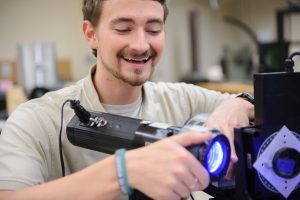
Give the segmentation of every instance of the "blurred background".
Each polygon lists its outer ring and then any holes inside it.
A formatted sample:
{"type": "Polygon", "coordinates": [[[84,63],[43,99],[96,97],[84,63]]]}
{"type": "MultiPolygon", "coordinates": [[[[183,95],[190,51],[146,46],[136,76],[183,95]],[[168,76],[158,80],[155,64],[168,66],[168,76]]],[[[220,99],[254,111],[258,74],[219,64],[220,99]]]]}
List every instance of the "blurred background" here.
{"type": "MultiPolygon", "coordinates": [[[[166,45],[163,56],[152,78],[153,81],[163,81],[172,82],[183,81],[200,85],[213,89],[233,93],[241,91],[248,91],[253,92],[252,83],[252,73],[283,71],[283,60],[292,52],[300,49],[300,0],[168,0],[168,6],[170,11],[166,26],[166,45]]],[[[27,99],[38,97],[47,91],[57,89],[85,77],[95,60],[83,37],[81,26],[82,21],[81,0],[0,0],[0,104],[1,116],[7,116],[17,104],[27,99]],[[17,93],[18,97],[11,97],[11,88],[15,89],[13,95],[17,93]]],[[[300,71],[300,60],[296,60],[295,71],[300,71]]]]}

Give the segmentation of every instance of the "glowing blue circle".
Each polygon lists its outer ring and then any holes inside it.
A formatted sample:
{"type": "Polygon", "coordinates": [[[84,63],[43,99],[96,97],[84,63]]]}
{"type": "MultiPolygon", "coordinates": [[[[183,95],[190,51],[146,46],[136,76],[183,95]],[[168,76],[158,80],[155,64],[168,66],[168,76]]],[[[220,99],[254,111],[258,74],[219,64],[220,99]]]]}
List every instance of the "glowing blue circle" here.
{"type": "Polygon", "coordinates": [[[222,167],[223,167],[224,155],[223,149],[222,146],[219,141],[215,141],[209,150],[207,164],[208,169],[209,173],[213,173],[219,170],[221,166],[222,167]]]}

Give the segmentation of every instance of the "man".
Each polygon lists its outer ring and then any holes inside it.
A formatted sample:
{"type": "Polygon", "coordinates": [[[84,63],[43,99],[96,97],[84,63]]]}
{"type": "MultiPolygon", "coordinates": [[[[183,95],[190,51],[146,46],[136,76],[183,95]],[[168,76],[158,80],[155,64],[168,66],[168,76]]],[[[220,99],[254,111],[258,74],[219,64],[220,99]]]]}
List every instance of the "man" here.
{"type": "MultiPolygon", "coordinates": [[[[67,99],[79,99],[82,105],[89,110],[107,112],[177,125],[183,125],[186,120],[197,113],[211,113],[206,126],[220,129],[233,143],[233,127],[246,125],[253,116],[253,106],[245,100],[194,86],[181,83],[173,84],[147,82],[161,56],[164,43],[164,24],[167,14],[167,8],[164,0],[83,0],[83,6],[84,19],[83,26],[83,32],[88,44],[97,56],[97,63],[92,68],[89,75],[75,85],[61,90],[49,93],[42,98],[30,101],[19,107],[8,120],[0,139],[0,199],[107,199],[117,199],[121,193],[115,167],[116,156],[110,156],[104,159],[104,154],[73,146],[67,139],[64,125],[62,137],[63,153],[65,160],[66,172],[68,176],[61,178],[59,151],[60,108],[67,99]]],[[[125,156],[128,181],[128,186],[139,190],[155,199],[179,199],[183,197],[188,197],[191,192],[204,189],[209,184],[209,178],[205,169],[184,147],[200,143],[210,138],[210,134],[200,134],[189,132],[154,143],[146,147],[128,151],[125,156]]],[[[68,123],[75,113],[67,107],[64,111],[64,124],[68,123]]],[[[232,163],[238,159],[233,151],[232,163]]]]}

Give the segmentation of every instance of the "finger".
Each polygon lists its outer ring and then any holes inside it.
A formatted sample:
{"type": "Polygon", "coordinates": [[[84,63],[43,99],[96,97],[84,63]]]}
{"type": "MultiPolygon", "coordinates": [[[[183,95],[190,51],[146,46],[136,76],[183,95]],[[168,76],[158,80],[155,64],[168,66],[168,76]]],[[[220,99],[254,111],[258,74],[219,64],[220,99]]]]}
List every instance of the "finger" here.
{"type": "Polygon", "coordinates": [[[199,144],[205,141],[210,139],[212,135],[208,132],[209,133],[203,133],[191,132],[187,132],[174,136],[170,137],[171,140],[185,147],[195,144],[199,144]]]}
{"type": "Polygon", "coordinates": [[[183,181],[183,182],[188,189],[190,189],[190,191],[192,191],[191,188],[194,188],[194,185],[198,182],[198,178],[193,175],[191,172],[190,175],[185,177],[183,181]]]}
{"type": "Polygon", "coordinates": [[[206,188],[209,184],[210,180],[209,175],[207,171],[199,162],[199,167],[197,169],[192,168],[193,172],[194,175],[197,180],[195,184],[189,186],[194,186],[190,188],[193,191],[202,190],[206,188]],[[196,170],[196,173],[195,171],[196,170]]]}
{"type": "Polygon", "coordinates": [[[176,193],[182,198],[188,197],[190,195],[191,191],[188,185],[187,185],[183,182],[178,181],[178,186],[176,186],[176,193]]]}
{"type": "Polygon", "coordinates": [[[201,190],[205,189],[208,185],[210,180],[209,177],[209,175],[207,171],[204,167],[200,162],[200,161],[195,158],[191,153],[187,154],[188,158],[186,160],[186,166],[190,173],[190,176],[187,175],[185,178],[184,183],[189,187],[194,184],[193,188],[189,188],[194,191],[197,190],[201,190]],[[197,182],[196,186],[195,183],[195,182],[197,182]]]}
{"type": "Polygon", "coordinates": [[[204,186],[204,185],[200,183],[198,179],[196,179],[197,181],[196,180],[194,184],[189,186],[189,187],[191,191],[191,193],[195,191],[203,190],[208,186],[204,186]]]}
{"type": "Polygon", "coordinates": [[[177,200],[181,200],[181,196],[175,191],[172,191],[167,194],[169,195],[165,195],[161,197],[155,198],[154,199],[168,200],[172,199],[177,200]]]}
{"type": "MultiPolygon", "coordinates": [[[[188,158],[186,160],[186,165],[191,174],[191,176],[186,176],[191,178],[189,178],[185,179],[185,184],[190,187],[192,182],[195,182],[195,177],[197,180],[197,184],[192,187],[193,191],[205,189],[208,185],[210,181],[208,172],[200,162],[200,161],[195,158],[188,150],[184,149],[185,150],[190,153],[187,154],[188,158]]],[[[190,146],[194,144],[199,144],[207,140],[211,139],[212,135],[211,133],[203,133],[191,132],[187,132],[177,136],[173,138],[176,142],[184,146],[190,146]]]]}
{"type": "Polygon", "coordinates": [[[180,196],[175,190],[163,188],[158,188],[160,189],[151,192],[147,191],[143,191],[145,195],[149,196],[152,199],[169,200],[172,199],[176,200],[180,200],[181,198],[180,196]]]}
{"type": "Polygon", "coordinates": [[[236,163],[238,160],[238,158],[236,154],[234,143],[234,136],[233,129],[230,129],[226,128],[228,129],[223,129],[223,132],[222,132],[228,139],[230,144],[231,154],[231,162],[236,163]]]}
{"type": "Polygon", "coordinates": [[[232,151],[231,150],[232,154],[231,152],[231,158],[228,169],[226,174],[225,179],[232,180],[234,176],[234,170],[235,164],[238,160],[238,158],[236,154],[234,144],[230,145],[234,147],[231,147],[232,151]]]}
{"type": "Polygon", "coordinates": [[[189,180],[188,182],[186,178],[184,182],[184,183],[189,190],[189,194],[190,194],[194,191],[197,191],[202,190],[206,188],[206,186],[201,183],[197,177],[193,176],[189,179],[189,180]]]}
{"type": "MultiPolygon", "coordinates": [[[[209,177],[208,173],[205,168],[201,165],[200,161],[195,158],[189,151],[185,149],[183,149],[189,153],[185,155],[188,157],[185,161],[188,169],[192,175],[192,178],[186,180],[185,183],[189,187],[190,183],[194,181],[193,177],[197,178],[197,185],[192,189],[197,190],[202,190],[206,188],[208,186],[209,182],[209,177]]],[[[171,139],[177,143],[183,146],[190,146],[194,144],[199,144],[207,140],[211,139],[212,135],[211,133],[203,133],[191,132],[187,132],[182,134],[171,137],[169,138],[171,139]]]]}
{"type": "Polygon", "coordinates": [[[230,145],[231,153],[231,157],[227,172],[226,171],[225,179],[232,180],[234,175],[234,166],[237,161],[238,161],[238,157],[237,157],[234,144],[233,129],[225,128],[222,131],[223,134],[228,138],[230,145]]]}

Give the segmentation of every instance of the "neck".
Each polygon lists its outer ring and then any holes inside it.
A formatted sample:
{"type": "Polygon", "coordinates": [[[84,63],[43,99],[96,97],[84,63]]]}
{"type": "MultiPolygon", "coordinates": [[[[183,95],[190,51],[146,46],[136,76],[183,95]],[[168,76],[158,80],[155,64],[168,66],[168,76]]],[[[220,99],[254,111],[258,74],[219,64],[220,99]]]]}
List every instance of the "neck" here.
{"type": "Polygon", "coordinates": [[[98,67],[97,65],[95,74],[93,76],[93,81],[101,103],[113,105],[120,105],[129,104],[135,102],[138,98],[142,90],[142,86],[132,86],[116,78],[111,74],[104,69],[99,69],[99,65],[98,67]]]}

